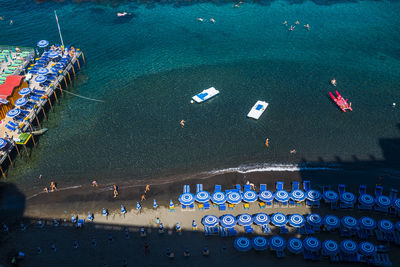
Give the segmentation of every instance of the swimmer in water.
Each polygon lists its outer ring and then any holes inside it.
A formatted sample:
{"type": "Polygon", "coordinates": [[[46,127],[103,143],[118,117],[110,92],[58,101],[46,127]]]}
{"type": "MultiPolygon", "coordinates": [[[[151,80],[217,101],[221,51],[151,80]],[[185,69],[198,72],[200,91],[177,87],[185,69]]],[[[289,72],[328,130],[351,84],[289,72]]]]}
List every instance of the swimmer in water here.
{"type": "Polygon", "coordinates": [[[295,23],[297,25],[301,23],[297,20],[295,23]]]}
{"type": "Polygon", "coordinates": [[[287,21],[286,20],[282,23],[285,25],[287,25],[287,21]]]}
{"type": "Polygon", "coordinates": [[[239,8],[239,4],[235,4],[234,6],[235,8],[239,8]]]}
{"type": "Polygon", "coordinates": [[[310,28],[309,24],[307,24],[303,26],[308,30],[310,29],[310,28]]]}
{"type": "Polygon", "coordinates": [[[14,23],[13,20],[10,20],[10,25],[12,25],[14,23]]]}
{"type": "Polygon", "coordinates": [[[185,125],[185,120],[181,120],[180,123],[181,127],[183,128],[185,125]]]}
{"type": "Polygon", "coordinates": [[[290,26],[289,31],[293,31],[295,27],[296,26],[291,25],[291,28],[290,26]]]}
{"type": "Polygon", "coordinates": [[[337,82],[336,84],[336,79],[333,78],[331,81],[331,84],[334,86],[336,86],[337,82]]]}
{"type": "Polygon", "coordinates": [[[269,139],[267,138],[265,142],[265,146],[268,147],[269,147],[269,139]]]}
{"type": "Polygon", "coordinates": [[[216,22],[214,18],[212,18],[209,20],[213,23],[215,23],[216,22]]]}
{"type": "Polygon", "coordinates": [[[203,22],[204,20],[205,19],[198,17],[200,18],[197,18],[198,21],[203,22]]]}
{"type": "Polygon", "coordinates": [[[290,150],[291,155],[292,154],[296,154],[296,150],[295,149],[291,149],[293,150],[290,150]]]}
{"type": "Polygon", "coordinates": [[[118,12],[117,15],[119,17],[121,17],[126,15],[129,13],[125,12],[121,13],[122,12],[118,12]]]}

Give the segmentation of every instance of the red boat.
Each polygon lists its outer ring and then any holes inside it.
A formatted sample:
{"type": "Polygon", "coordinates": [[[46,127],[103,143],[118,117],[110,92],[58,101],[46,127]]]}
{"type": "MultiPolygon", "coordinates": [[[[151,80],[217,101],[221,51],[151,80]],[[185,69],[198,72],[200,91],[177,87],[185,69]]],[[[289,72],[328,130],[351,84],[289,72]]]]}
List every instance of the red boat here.
{"type": "Polygon", "coordinates": [[[350,102],[350,105],[347,101],[347,98],[346,100],[337,92],[339,91],[335,91],[335,92],[337,96],[336,98],[331,92],[329,92],[330,96],[332,99],[339,107],[343,112],[347,112],[345,111],[348,110],[352,111],[351,104],[350,102]]]}

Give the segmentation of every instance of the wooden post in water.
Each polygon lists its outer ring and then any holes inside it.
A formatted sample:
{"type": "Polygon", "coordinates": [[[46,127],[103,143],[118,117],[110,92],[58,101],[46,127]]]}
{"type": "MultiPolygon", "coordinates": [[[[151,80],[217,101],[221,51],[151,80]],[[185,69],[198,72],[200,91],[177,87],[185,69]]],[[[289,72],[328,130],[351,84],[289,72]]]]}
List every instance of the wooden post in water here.
{"type": "Polygon", "coordinates": [[[33,143],[34,145],[34,147],[36,147],[36,143],[34,139],[34,136],[35,135],[31,134],[33,143]]]}
{"type": "Polygon", "coordinates": [[[21,156],[18,146],[14,141],[14,144],[16,148],[18,155],[21,156]]]}
{"type": "Polygon", "coordinates": [[[50,105],[51,110],[53,111],[53,109],[51,101],[49,97],[47,97],[47,99],[50,105]]]}
{"type": "Polygon", "coordinates": [[[57,95],[55,89],[53,92],[55,96],[56,101],[58,104],[58,100],[57,95]]]}
{"type": "Polygon", "coordinates": [[[67,71],[68,76],[70,83],[71,85],[72,83],[71,78],[69,72],[67,71]]]}
{"type": "Polygon", "coordinates": [[[3,170],[2,166],[0,166],[0,168],[3,178],[6,178],[6,176],[3,170]]]}
{"type": "Polygon", "coordinates": [[[41,128],[40,122],[37,115],[35,117],[39,127],[41,128]]]}
{"type": "Polygon", "coordinates": [[[29,157],[29,154],[27,150],[26,145],[23,145],[25,151],[28,157],[29,157]]]}
{"type": "Polygon", "coordinates": [[[10,156],[8,152],[7,155],[10,162],[11,166],[14,166],[10,156]]]}
{"type": "Polygon", "coordinates": [[[64,81],[67,88],[68,86],[67,81],[64,75],[64,81]]]}
{"type": "Polygon", "coordinates": [[[61,84],[59,82],[59,88],[61,92],[62,96],[63,96],[63,92],[61,84]]]}
{"type": "Polygon", "coordinates": [[[79,69],[80,71],[80,66],[79,59],[78,57],[77,62],[79,69]]]}
{"type": "Polygon", "coordinates": [[[73,71],[74,77],[76,77],[76,73],[75,72],[74,67],[75,66],[71,65],[73,71]]]}
{"type": "Polygon", "coordinates": [[[81,50],[83,61],[84,61],[84,65],[85,63],[86,65],[84,55],[82,51],[81,50]]]}
{"type": "MultiPolygon", "coordinates": [[[[47,121],[48,119],[46,113],[43,106],[41,106],[42,111],[44,116],[47,121]]],[[[31,127],[32,127],[32,126],[31,125],[31,127]]]]}

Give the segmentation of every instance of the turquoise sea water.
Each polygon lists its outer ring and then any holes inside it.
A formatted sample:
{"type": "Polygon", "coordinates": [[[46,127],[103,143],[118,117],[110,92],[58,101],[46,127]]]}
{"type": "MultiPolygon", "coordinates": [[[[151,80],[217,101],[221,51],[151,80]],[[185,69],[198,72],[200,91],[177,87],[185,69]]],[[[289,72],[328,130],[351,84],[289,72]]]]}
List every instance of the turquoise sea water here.
{"type": "MultiPolygon", "coordinates": [[[[32,186],[31,182],[40,174],[53,179],[63,186],[87,183],[94,177],[101,181],[144,179],[166,175],[189,174],[246,165],[269,164],[295,164],[303,161],[332,163],[341,161],[384,159],[378,140],[398,137],[399,110],[391,105],[400,98],[400,4],[396,1],[266,1],[242,4],[240,8],[233,8],[234,2],[185,2],[185,5],[167,2],[146,4],[107,2],[96,3],[4,1],[0,2],[0,15],[6,19],[0,22],[0,44],[34,46],[38,40],[46,39],[53,43],[60,43],[53,11],[57,9],[65,43],[79,47],[85,52],[86,64],[70,90],[74,93],[106,102],[93,102],[67,94],[45,125],[50,130],[40,140],[30,159],[18,160],[16,168],[10,168],[8,180],[32,186]],[[339,92],[352,102],[354,113],[341,113],[328,97],[328,92],[334,88],[328,83],[332,77],[337,79],[339,92]],[[190,103],[191,96],[212,85],[222,92],[215,99],[200,105],[190,103]],[[270,105],[259,121],[246,119],[247,113],[257,100],[266,100],[270,105]],[[281,23],[286,20],[292,26],[297,19],[301,23],[291,32],[281,23]],[[129,18],[116,18],[119,10],[133,13],[129,18]],[[270,138],[270,147],[266,149],[264,143],[266,138],[270,138]],[[179,123],[183,118],[187,123],[182,129],[179,123]],[[196,21],[197,16],[206,19],[203,23],[196,21]],[[310,24],[310,31],[305,30],[302,25],[310,24]],[[292,149],[298,150],[296,156],[288,152],[292,149]],[[209,18],[215,18],[216,24],[210,23],[209,18]],[[9,26],[10,18],[15,22],[9,26]]],[[[42,188],[35,181],[32,188],[42,188]]]]}

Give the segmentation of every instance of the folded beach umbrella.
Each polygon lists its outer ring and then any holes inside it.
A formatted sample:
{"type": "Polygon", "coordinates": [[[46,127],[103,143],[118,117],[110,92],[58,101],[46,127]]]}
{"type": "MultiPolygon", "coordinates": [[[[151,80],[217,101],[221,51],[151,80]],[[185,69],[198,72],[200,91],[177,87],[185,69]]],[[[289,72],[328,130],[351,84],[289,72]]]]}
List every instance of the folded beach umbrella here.
{"type": "Polygon", "coordinates": [[[244,201],[249,203],[254,202],[257,200],[258,196],[256,192],[251,190],[248,190],[243,193],[243,201],[244,201]]]}
{"type": "Polygon", "coordinates": [[[303,216],[299,214],[291,214],[288,219],[289,225],[296,228],[300,228],[300,227],[304,226],[305,222],[305,220],[303,216]]]}
{"type": "Polygon", "coordinates": [[[340,249],[343,253],[348,254],[353,254],[357,253],[358,248],[357,243],[352,240],[346,239],[348,240],[343,240],[340,244],[340,249]]]}
{"type": "Polygon", "coordinates": [[[195,196],[195,200],[200,203],[205,203],[209,201],[210,199],[210,194],[206,191],[201,191],[197,192],[195,196]]]}
{"type": "Polygon", "coordinates": [[[234,246],[237,250],[242,252],[246,252],[250,250],[252,246],[250,239],[246,237],[237,237],[234,242],[234,246]]]}
{"type": "Polygon", "coordinates": [[[238,216],[237,221],[238,224],[244,226],[249,226],[253,223],[253,219],[251,215],[249,214],[242,214],[238,216]]]}
{"type": "Polygon", "coordinates": [[[273,200],[274,198],[274,196],[271,191],[267,190],[263,191],[261,191],[258,196],[260,201],[267,202],[269,202],[273,200]]]}
{"type": "Polygon", "coordinates": [[[103,207],[102,214],[104,216],[108,216],[108,211],[104,208],[103,207]]]}
{"type": "Polygon", "coordinates": [[[309,214],[307,217],[307,221],[311,226],[316,227],[320,227],[322,223],[322,218],[319,214],[313,213],[314,214],[309,214]]]}
{"type": "Polygon", "coordinates": [[[331,203],[337,202],[339,200],[339,196],[336,192],[331,190],[328,190],[323,193],[323,197],[326,202],[331,203]]]}
{"type": "Polygon", "coordinates": [[[275,192],[275,200],[277,200],[279,202],[287,202],[289,199],[289,194],[288,192],[283,190],[278,190],[280,191],[275,192]]]}
{"type": "Polygon", "coordinates": [[[261,236],[257,236],[252,239],[252,244],[254,249],[258,251],[260,251],[264,250],[268,248],[269,244],[268,240],[265,237],[261,236]]]}
{"type": "Polygon", "coordinates": [[[9,110],[6,115],[7,117],[12,118],[16,117],[17,116],[21,113],[21,110],[17,108],[16,108],[9,110]]]}
{"type": "Polygon", "coordinates": [[[0,149],[3,149],[7,144],[7,140],[3,138],[0,138],[0,149]]]}
{"type": "Polygon", "coordinates": [[[43,48],[48,46],[49,44],[50,43],[46,40],[40,40],[37,44],[38,47],[43,48]]]}
{"type": "Polygon", "coordinates": [[[336,241],[332,240],[324,240],[322,244],[322,250],[324,255],[330,256],[334,256],[338,254],[339,252],[339,246],[336,241]]]}
{"type": "Polygon", "coordinates": [[[155,199],[153,201],[153,208],[156,209],[158,208],[158,205],[155,199]]]}
{"type": "Polygon", "coordinates": [[[369,242],[365,241],[359,244],[359,250],[360,254],[364,255],[365,256],[373,256],[377,253],[377,249],[376,246],[369,242]]]}
{"type": "Polygon", "coordinates": [[[140,211],[142,207],[141,206],[140,202],[137,202],[137,206],[136,207],[138,211],[140,211]]]}
{"type": "Polygon", "coordinates": [[[270,240],[270,246],[272,250],[281,251],[283,251],[286,246],[286,242],[285,239],[280,236],[272,236],[270,240]]]}
{"type": "Polygon", "coordinates": [[[44,75],[50,72],[49,71],[47,68],[39,68],[38,73],[39,74],[44,75]]]}
{"type": "Polygon", "coordinates": [[[358,199],[359,203],[364,206],[371,207],[375,204],[375,200],[371,195],[367,194],[362,194],[358,199]]]}
{"type": "Polygon", "coordinates": [[[122,204],[121,207],[121,212],[122,214],[126,214],[127,212],[124,206],[122,204]]]}
{"type": "Polygon", "coordinates": [[[235,216],[234,216],[230,214],[225,214],[227,215],[223,215],[220,219],[220,223],[222,227],[229,228],[233,228],[236,224],[236,220],[235,216]]]}
{"type": "Polygon", "coordinates": [[[94,219],[92,214],[89,212],[88,213],[88,219],[89,221],[93,221],[93,219],[94,219]]]}
{"type": "Polygon", "coordinates": [[[179,200],[182,205],[184,205],[188,206],[193,204],[195,200],[194,197],[195,196],[191,193],[184,193],[180,195],[179,200]]]}
{"type": "Polygon", "coordinates": [[[208,227],[212,227],[216,226],[219,222],[219,218],[217,216],[213,215],[205,215],[207,216],[203,217],[202,221],[203,225],[208,227]]]}
{"type": "Polygon", "coordinates": [[[221,205],[225,203],[226,201],[226,197],[224,193],[220,192],[216,192],[212,194],[211,199],[212,202],[218,205],[221,205]]]}
{"type": "Polygon", "coordinates": [[[378,229],[383,232],[388,233],[393,233],[395,229],[394,224],[390,221],[385,219],[378,221],[378,229]]]}
{"type": "Polygon", "coordinates": [[[279,227],[286,225],[287,221],[287,218],[285,214],[281,213],[276,213],[271,216],[271,223],[276,226],[279,227]]]}
{"type": "Polygon", "coordinates": [[[340,195],[340,200],[344,202],[354,204],[356,200],[356,198],[354,194],[350,192],[344,192],[344,193],[340,195]]]}
{"type": "Polygon", "coordinates": [[[353,229],[357,227],[358,226],[358,222],[354,217],[350,216],[344,216],[341,220],[342,226],[349,229],[353,229]]]}
{"type": "Polygon", "coordinates": [[[20,97],[22,98],[18,98],[15,102],[16,103],[14,103],[16,107],[20,107],[25,105],[26,103],[27,105],[28,99],[24,97],[20,97]]]}
{"type": "Polygon", "coordinates": [[[253,216],[253,222],[258,225],[266,225],[268,224],[270,220],[269,216],[265,213],[259,213],[253,216]]]}
{"type": "Polygon", "coordinates": [[[41,83],[45,82],[47,79],[47,77],[43,75],[38,75],[35,79],[36,82],[41,83]]]}
{"type": "Polygon", "coordinates": [[[306,197],[305,193],[301,190],[300,189],[297,189],[293,190],[290,194],[290,198],[295,201],[299,202],[304,201],[306,197]]]}
{"type": "Polygon", "coordinates": [[[306,192],[306,198],[311,201],[318,201],[322,198],[321,193],[317,190],[311,189],[306,192]]]}
{"type": "Polygon", "coordinates": [[[376,203],[377,205],[382,208],[389,208],[391,205],[391,201],[389,197],[382,195],[378,197],[377,196],[376,203]]]}
{"type": "MultiPolygon", "coordinates": [[[[174,206],[174,204],[172,200],[170,200],[170,201],[169,208],[172,209],[176,208],[174,206]]],[[[139,203],[139,202],[138,201],[138,203],[139,203]]]]}
{"type": "Polygon", "coordinates": [[[304,249],[309,250],[307,251],[315,252],[319,251],[321,247],[321,243],[317,238],[313,237],[306,237],[303,242],[304,249]]]}
{"type": "Polygon", "coordinates": [[[340,221],[338,217],[333,215],[326,215],[324,218],[323,222],[325,226],[329,229],[336,229],[340,227],[340,221]]]}
{"type": "Polygon", "coordinates": [[[237,192],[229,192],[226,196],[226,201],[231,204],[235,204],[233,205],[239,204],[242,200],[242,196],[237,192]]]}
{"type": "Polygon", "coordinates": [[[290,240],[289,238],[287,245],[287,249],[291,252],[295,254],[299,254],[299,253],[303,252],[303,245],[302,241],[298,238],[291,238],[290,240]]]}
{"type": "Polygon", "coordinates": [[[359,219],[359,224],[360,228],[367,230],[372,230],[376,228],[376,223],[374,219],[370,217],[365,216],[359,219]]]}

